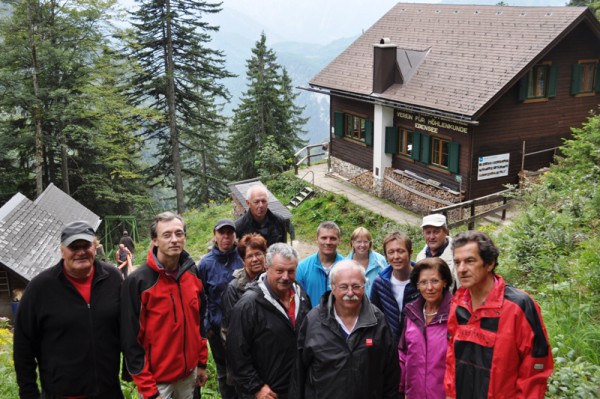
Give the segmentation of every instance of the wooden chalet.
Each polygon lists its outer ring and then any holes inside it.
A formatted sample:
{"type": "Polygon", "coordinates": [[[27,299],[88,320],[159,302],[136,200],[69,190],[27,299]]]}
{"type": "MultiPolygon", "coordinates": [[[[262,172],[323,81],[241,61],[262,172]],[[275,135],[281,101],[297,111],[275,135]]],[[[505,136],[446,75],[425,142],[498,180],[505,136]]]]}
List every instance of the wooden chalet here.
{"type": "Polygon", "coordinates": [[[583,7],[519,7],[399,3],[386,14],[310,81],[310,90],[330,95],[331,131],[330,144],[331,168],[360,186],[424,215],[432,209],[500,191],[508,184],[518,184],[520,170],[536,170],[550,164],[557,148],[571,133],[571,127],[579,127],[599,104],[600,78],[600,23],[588,9],[583,7]]]}

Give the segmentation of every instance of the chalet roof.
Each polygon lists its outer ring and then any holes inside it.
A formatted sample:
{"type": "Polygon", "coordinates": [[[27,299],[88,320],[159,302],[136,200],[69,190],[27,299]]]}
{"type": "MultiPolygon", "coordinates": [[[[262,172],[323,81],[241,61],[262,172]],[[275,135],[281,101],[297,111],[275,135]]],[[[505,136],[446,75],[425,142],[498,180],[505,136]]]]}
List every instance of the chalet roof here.
{"type": "Polygon", "coordinates": [[[99,226],[101,221],[99,216],[94,213],[51,183],[38,198],[33,202],[38,206],[46,210],[53,215],[64,224],[79,220],[84,220],[91,224],[96,230],[99,226]]]}
{"type": "MultiPolygon", "coordinates": [[[[594,20],[593,15],[583,7],[526,7],[420,4],[398,3],[309,82],[311,86],[329,90],[338,93],[342,92],[400,103],[450,114],[465,119],[471,119],[517,81],[531,66],[545,55],[559,40],[584,19],[594,20]],[[384,93],[373,94],[373,59],[374,47],[385,36],[400,49],[431,50],[408,82],[392,84],[384,93]]],[[[597,21],[593,21],[595,28],[598,33],[597,21]]]]}
{"type": "Polygon", "coordinates": [[[33,202],[20,193],[15,194],[9,201],[0,208],[0,263],[28,281],[47,268],[55,264],[60,258],[60,234],[64,225],[74,220],[85,220],[97,229],[101,221],[98,216],[52,184],[33,202]]]}
{"type": "Polygon", "coordinates": [[[47,268],[53,265],[60,259],[59,238],[63,225],[59,220],[42,208],[38,206],[18,192],[0,209],[0,263],[4,265],[28,281],[47,268]]]}
{"type": "Polygon", "coordinates": [[[235,196],[239,203],[241,203],[246,211],[248,211],[248,205],[246,204],[245,197],[247,192],[250,187],[257,185],[264,187],[267,191],[268,195],[269,209],[273,212],[285,219],[291,219],[292,215],[290,211],[274,196],[262,182],[258,181],[245,181],[243,182],[236,182],[229,185],[233,196],[235,196]]]}

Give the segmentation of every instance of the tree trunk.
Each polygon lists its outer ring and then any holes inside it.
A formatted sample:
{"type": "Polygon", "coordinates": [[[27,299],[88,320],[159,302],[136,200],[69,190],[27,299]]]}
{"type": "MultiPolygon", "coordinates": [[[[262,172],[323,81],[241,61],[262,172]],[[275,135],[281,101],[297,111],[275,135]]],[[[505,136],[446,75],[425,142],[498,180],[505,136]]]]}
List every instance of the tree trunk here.
{"type": "MultiPolygon", "coordinates": [[[[42,177],[43,173],[43,145],[42,122],[41,108],[39,102],[38,101],[33,105],[32,114],[35,130],[34,136],[35,138],[35,166],[36,188],[36,195],[40,196],[43,191],[43,181],[42,177]]],[[[31,52],[32,65],[32,82],[34,95],[37,101],[39,98],[38,67],[37,50],[34,34],[35,36],[35,24],[33,20],[33,16],[36,12],[32,12],[33,2],[29,2],[27,8],[28,22],[29,24],[28,35],[31,52]]]]}
{"type": "Polygon", "coordinates": [[[170,0],[166,0],[166,5],[166,55],[165,59],[166,65],[166,93],[168,108],[168,116],[170,136],[172,148],[172,159],[175,183],[177,206],[177,211],[180,215],[185,210],[181,160],[180,156],[179,141],[175,103],[175,85],[174,78],[173,55],[172,30],[171,22],[172,18],[170,10],[170,0]]]}

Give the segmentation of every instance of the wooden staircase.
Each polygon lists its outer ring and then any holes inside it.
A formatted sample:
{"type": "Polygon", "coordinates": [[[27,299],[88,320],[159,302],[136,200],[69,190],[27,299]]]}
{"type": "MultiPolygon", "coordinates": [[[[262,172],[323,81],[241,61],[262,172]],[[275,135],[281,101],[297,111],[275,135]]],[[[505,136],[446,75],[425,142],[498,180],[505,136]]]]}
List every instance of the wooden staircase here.
{"type": "Polygon", "coordinates": [[[298,206],[304,201],[312,196],[315,192],[312,188],[308,187],[304,187],[294,198],[292,198],[286,206],[290,210],[298,206]]]}
{"type": "Polygon", "coordinates": [[[2,297],[6,294],[6,297],[10,299],[11,297],[9,281],[7,272],[4,270],[0,270],[0,297],[2,297]]]}

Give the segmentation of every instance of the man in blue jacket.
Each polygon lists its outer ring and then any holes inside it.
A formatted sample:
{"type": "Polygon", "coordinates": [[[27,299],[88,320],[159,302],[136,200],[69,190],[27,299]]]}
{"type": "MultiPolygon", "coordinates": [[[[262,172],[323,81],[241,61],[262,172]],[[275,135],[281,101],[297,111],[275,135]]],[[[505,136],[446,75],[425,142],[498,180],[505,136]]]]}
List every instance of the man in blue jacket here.
{"type": "Polygon", "coordinates": [[[317,230],[317,237],[318,251],[301,261],[298,266],[296,279],[306,291],[311,301],[311,307],[317,306],[322,295],[329,290],[329,283],[328,279],[329,273],[335,263],[345,258],[337,252],[337,248],[340,242],[341,232],[339,227],[334,221],[325,221],[320,224],[317,230]]]}
{"type": "Polygon", "coordinates": [[[233,276],[234,270],[243,268],[243,261],[239,255],[236,246],[235,223],[229,219],[220,219],[213,227],[214,239],[214,246],[206,256],[202,258],[198,265],[199,276],[204,285],[207,295],[208,310],[204,322],[211,350],[217,369],[217,377],[222,399],[233,399],[237,397],[234,387],[227,384],[227,370],[225,349],[220,334],[222,317],[221,298],[233,276]]]}

